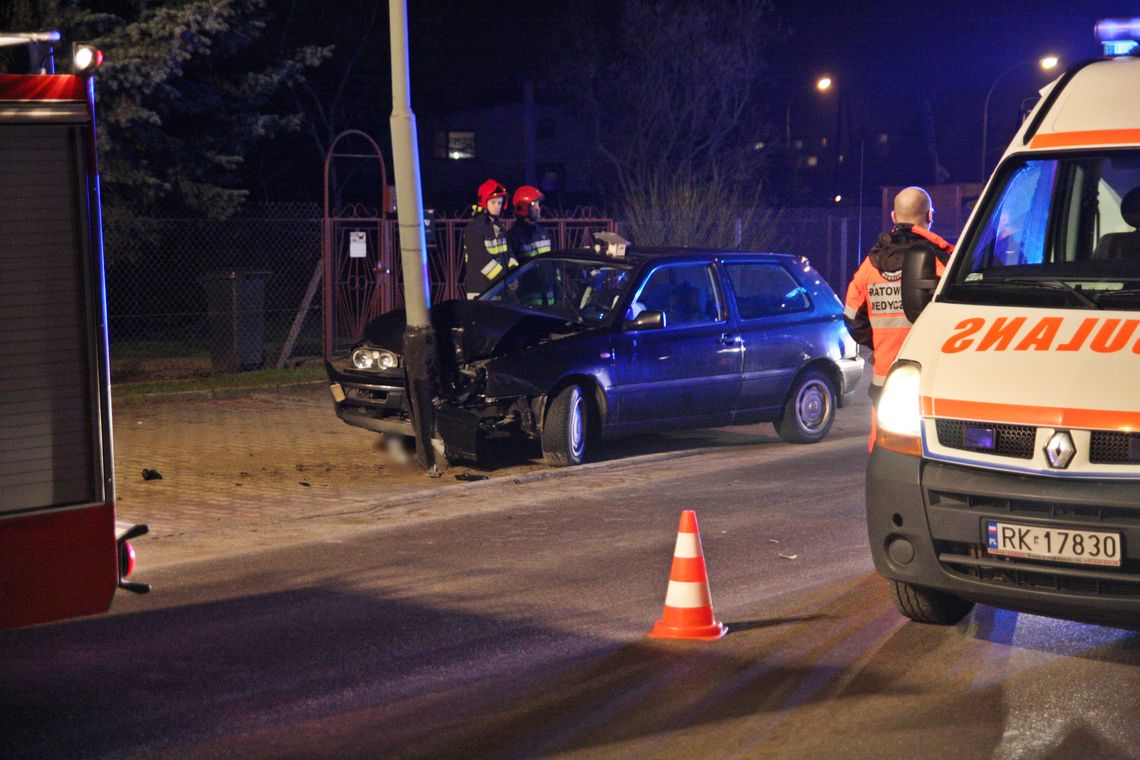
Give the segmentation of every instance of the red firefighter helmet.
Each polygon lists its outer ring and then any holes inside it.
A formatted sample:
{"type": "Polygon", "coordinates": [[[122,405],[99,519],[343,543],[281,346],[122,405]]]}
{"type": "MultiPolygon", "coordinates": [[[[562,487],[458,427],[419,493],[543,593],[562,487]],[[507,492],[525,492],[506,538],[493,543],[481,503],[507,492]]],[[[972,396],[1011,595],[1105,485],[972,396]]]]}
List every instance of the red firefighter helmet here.
{"type": "Polygon", "coordinates": [[[496,197],[506,197],[508,193],[504,186],[493,179],[488,179],[479,186],[477,193],[480,206],[485,209],[490,199],[496,197]]]}
{"type": "Polygon", "coordinates": [[[515,214],[520,217],[525,217],[529,215],[530,211],[530,205],[543,199],[544,195],[538,188],[528,185],[523,185],[516,190],[513,197],[513,205],[515,214]]]}

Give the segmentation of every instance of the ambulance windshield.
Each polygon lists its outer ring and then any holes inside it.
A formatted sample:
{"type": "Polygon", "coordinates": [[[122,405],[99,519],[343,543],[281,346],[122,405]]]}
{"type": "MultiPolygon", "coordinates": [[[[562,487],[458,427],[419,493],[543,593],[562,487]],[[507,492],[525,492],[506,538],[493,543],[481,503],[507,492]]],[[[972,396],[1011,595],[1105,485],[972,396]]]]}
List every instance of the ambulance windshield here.
{"type": "Polygon", "coordinates": [[[998,191],[990,195],[972,232],[966,236],[942,294],[943,301],[1080,308],[1140,309],[1140,151],[1112,151],[1028,159],[1006,165],[998,191]]]}

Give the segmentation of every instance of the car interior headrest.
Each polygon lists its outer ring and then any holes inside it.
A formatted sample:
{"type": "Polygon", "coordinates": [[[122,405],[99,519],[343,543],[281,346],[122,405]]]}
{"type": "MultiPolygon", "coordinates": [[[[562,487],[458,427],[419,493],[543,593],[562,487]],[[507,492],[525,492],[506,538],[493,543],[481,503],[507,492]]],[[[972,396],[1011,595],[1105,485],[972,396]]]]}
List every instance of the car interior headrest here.
{"type": "Polygon", "coordinates": [[[1121,214],[1124,219],[1131,227],[1140,229],[1140,186],[1127,192],[1121,202],[1121,214]]]}

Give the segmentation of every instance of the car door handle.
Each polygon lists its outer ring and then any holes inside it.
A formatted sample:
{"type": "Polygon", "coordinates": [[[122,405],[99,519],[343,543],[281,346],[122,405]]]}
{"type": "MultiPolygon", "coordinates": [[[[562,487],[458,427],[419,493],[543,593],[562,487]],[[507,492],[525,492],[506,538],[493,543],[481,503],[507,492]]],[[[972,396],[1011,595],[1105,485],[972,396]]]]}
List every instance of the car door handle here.
{"type": "Polygon", "coordinates": [[[729,333],[721,333],[718,339],[718,342],[723,345],[730,346],[738,345],[741,341],[740,336],[729,333]]]}

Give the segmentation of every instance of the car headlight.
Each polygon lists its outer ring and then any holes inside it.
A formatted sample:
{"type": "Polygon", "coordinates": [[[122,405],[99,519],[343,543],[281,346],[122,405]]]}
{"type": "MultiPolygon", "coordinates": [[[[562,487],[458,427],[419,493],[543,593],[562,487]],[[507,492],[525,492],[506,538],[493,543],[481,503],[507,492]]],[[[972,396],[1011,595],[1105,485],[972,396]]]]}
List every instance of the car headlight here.
{"type": "Polygon", "coordinates": [[[913,363],[901,363],[892,369],[888,376],[877,406],[878,444],[892,451],[914,455],[921,455],[921,431],[920,366],[913,363]]]}
{"type": "Polygon", "coordinates": [[[352,364],[356,369],[369,370],[386,370],[393,369],[399,366],[399,356],[390,351],[365,347],[359,347],[352,352],[351,357],[352,364]]]}

